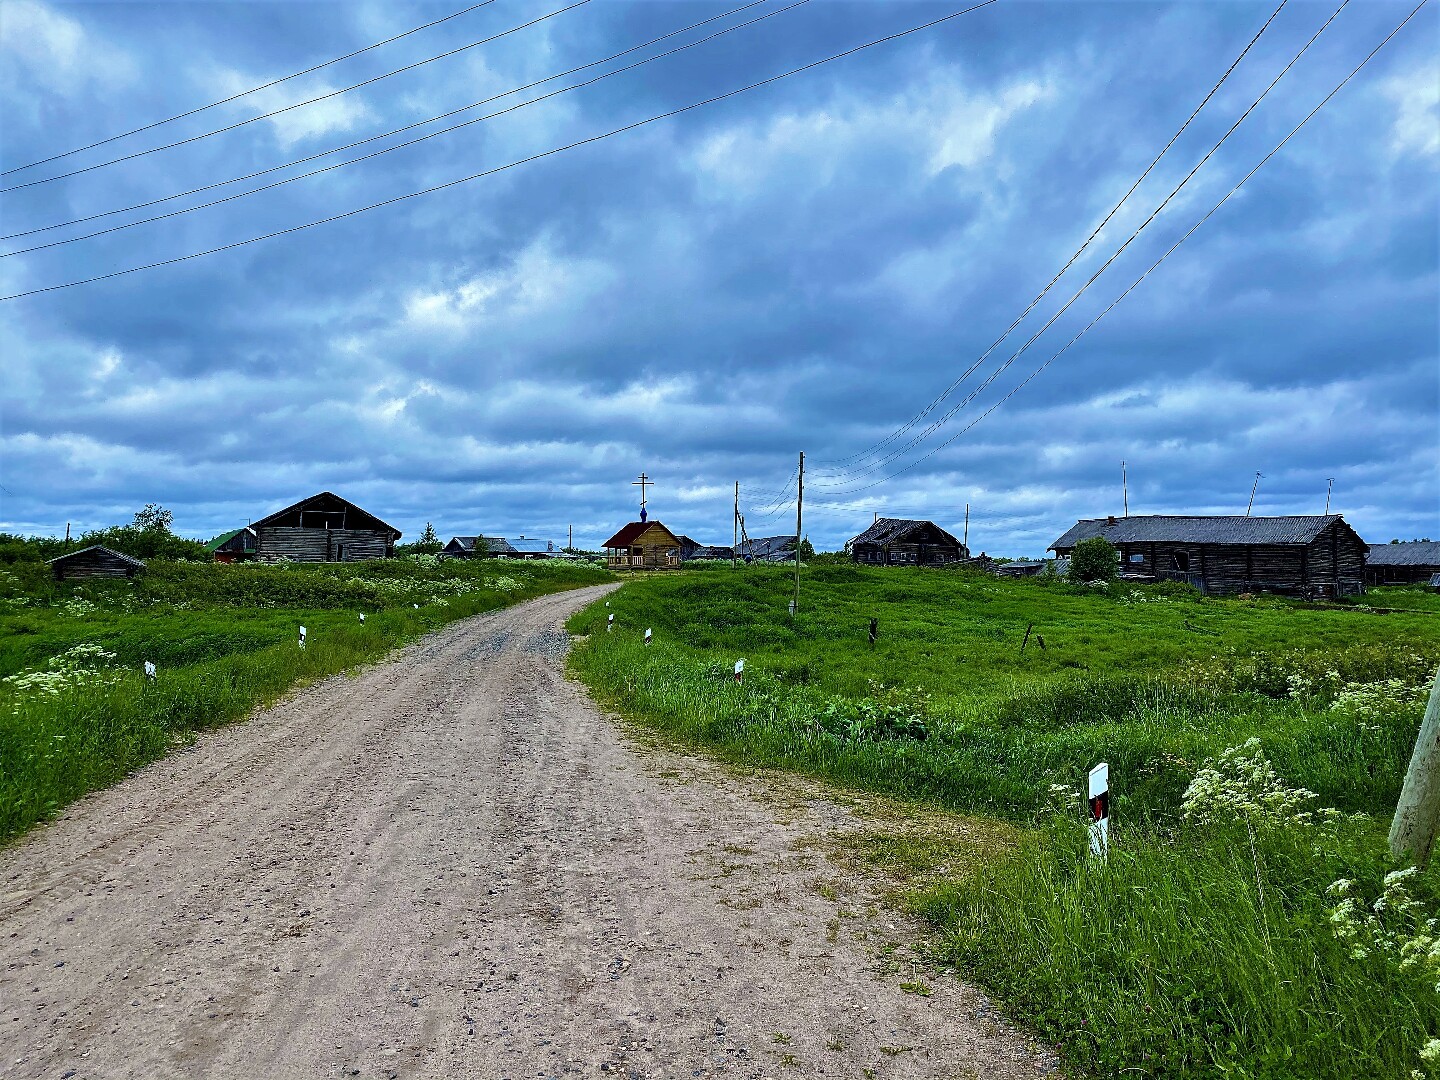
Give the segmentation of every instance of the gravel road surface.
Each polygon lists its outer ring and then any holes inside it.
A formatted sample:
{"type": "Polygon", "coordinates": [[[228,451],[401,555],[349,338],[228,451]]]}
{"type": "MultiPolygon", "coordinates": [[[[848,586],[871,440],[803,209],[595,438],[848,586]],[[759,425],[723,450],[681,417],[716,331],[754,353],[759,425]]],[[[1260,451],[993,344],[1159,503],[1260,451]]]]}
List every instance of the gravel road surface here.
{"type": "Polygon", "coordinates": [[[59,819],[0,852],[0,1077],[18,1078],[567,1077],[1039,1077],[1053,1065],[1000,1020],[978,992],[950,979],[934,979],[931,997],[907,992],[878,949],[905,936],[892,914],[866,906],[821,852],[825,838],[858,826],[854,813],[797,787],[789,799],[719,767],[634,743],[562,675],[565,617],[613,585],[554,595],[449,626],[364,672],[323,681],[78,803],[59,819]]]}

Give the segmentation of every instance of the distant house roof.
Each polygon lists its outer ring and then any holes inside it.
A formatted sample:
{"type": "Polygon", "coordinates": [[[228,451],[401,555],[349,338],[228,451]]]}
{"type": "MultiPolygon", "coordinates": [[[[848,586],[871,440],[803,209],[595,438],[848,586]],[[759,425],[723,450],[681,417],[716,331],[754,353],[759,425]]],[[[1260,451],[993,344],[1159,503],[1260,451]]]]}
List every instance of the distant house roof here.
{"type": "Polygon", "coordinates": [[[1369,546],[1367,565],[1403,566],[1440,566],[1440,542],[1432,541],[1414,541],[1390,544],[1373,544],[1369,546]]]}
{"type": "Polygon", "coordinates": [[[55,566],[91,553],[99,553],[139,570],[143,570],[147,567],[143,561],[101,545],[93,545],[55,558],[47,561],[47,565],[55,566]]]}
{"type": "Polygon", "coordinates": [[[516,539],[501,539],[500,542],[506,545],[509,550],[515,553],[553,553],[558,550],[553,541],[532,538],[528,539],[523,537],[516,539]]]}
{"type": "Polygon", "coordinates": [[[679,539],[658,520],[651,520],[640,522],[631,522],[624,526],[613,536],[601,546],[605,548],[627,548],[642,534],[651,527],[657,526],[673,537],[679,544],[679,539]]]}
{"type": "Polygon", "coordinates": [[[206,544],[207,550],[216,551],[243,533],[248,533],[253,537],[255,532],[252,526],[246,526],[221,535],[206,544]]]}
{"type": "Polygon", "coordinates": [[[881,545],[903,542],[904,537],[920,527],[928,526],[937,530],[958,547],[961,541],[931,521],[882,517],[875,520],[869,528],[851,540],[851,545],[867,543],[881,545]]]}
{"type": "Polygon", "coordinates": [[[780,558],[794,551],[796,538],[793,534],[760,538],[753,538],[742,542],[736,550],[740,556],[759,560],[780,558]]]}
{"type": "Polygon", "coordinates": [[[1240,516],[1168,516],[1152,515],[1115,518],[1082,519],[1050,546],[1053,550],[1073,548],[1080,540],[1102,537],[1115,544],[1153,542],[1244,545],[1307,545],[1334,522],[1343,522],[1341,515],[1252,517],[1240,516]]]}
{"type": "Polygon", "coordinates": [[[499,554],[516,553],[516,549],[504,538],[497,537],[455,536],[447,543],[446,548],[454,545],[465,551],[473,552],[477,539],[483,540],[487,554],[499,554]]]}
{"type": "Polygon", "coordinates": [[[389,533],[391,541],[397,540],[404,534],[348,500],[327,491],[307,498],[252,523],[251,527],[258,531],[262,527],[278,525],[283,518],[296,512],[317,513],[339,513],[343,511],[346,515],[346,528],[389,533]]]}
{"type": "Polygon", "coordinates": [[[685,552],[681,556],[687,560],[730,559],[735,555],[734,549],[728,546],[716,545],[697,545],[685,552]]]}

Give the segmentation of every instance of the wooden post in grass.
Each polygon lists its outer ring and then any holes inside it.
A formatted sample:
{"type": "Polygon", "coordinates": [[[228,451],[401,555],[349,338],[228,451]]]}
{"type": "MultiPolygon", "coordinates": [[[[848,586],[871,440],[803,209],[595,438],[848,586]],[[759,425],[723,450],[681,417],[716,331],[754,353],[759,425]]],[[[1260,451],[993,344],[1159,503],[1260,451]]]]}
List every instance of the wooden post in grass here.
{"type": "Polygon", "coordinates": [[[1440,670],[1437,671],[1399,799],[1389,835],[1390,854],[1397,860],[1406,854],[1415,865],[1425,867],[1432,852],[1440,826],[1440,670]]]}

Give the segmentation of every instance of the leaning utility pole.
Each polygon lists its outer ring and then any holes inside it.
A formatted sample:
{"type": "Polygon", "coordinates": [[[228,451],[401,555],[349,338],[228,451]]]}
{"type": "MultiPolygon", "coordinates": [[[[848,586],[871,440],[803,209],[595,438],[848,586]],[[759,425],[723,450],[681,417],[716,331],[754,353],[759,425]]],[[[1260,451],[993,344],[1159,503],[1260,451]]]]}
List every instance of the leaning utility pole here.
{"type": "Polygon", "coordinates": [[[1325,507],[1325,516],[1329,514],[1334,478],[1327,478],[1327,491],[1325,507]]]}
{"type": "Polygon", "coordinates": [[[1389,832],[1389,846],[1392,858],[1409,858],[1417,866],[1424,867],[1432,852],[1440,826],[1440,671],[1437,672],[1389,832]]]}
{"type": "Polygon", "coordinates": [[[1258,488],[1258,483],[1259,479],[1263,478],[1261,473],[1257,471],[1255,475],[1255,479],[1253,484],[1249,502],[1247,506],[1246,517],[1251,516],[1255,495],[1258,488]]]}
{"type": "Polygon", "coordinates": [[[799,465],[797,489],[797,517],[795,551],[795,586],[794,607],[797,615],[799,611],[800,585],[800,572],[801,554],[800,550],[802,531],[804,460],[804,451],[799,453],[799,465]]]}
{"type": "Polygon", "coordinates": [[[735,483],[734,508],[732,523],[732,570],[737,567],[739,535],[739,515],[738,504],[739,484],[738,479],[735,483]]]}

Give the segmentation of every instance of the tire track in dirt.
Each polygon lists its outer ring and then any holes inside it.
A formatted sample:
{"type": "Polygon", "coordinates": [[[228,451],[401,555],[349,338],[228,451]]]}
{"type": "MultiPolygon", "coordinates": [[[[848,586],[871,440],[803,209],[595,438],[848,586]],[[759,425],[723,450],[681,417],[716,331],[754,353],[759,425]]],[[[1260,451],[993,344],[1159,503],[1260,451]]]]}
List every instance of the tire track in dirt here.
{"type": "Polygon", "coordinates": [[[978,991],[947,980],[928,998],[900,993],[897,977],[881,977],[864,934],[842,929],[844,898],[828,899],[813,887],[823,866],[813,841],[860,823],[849,811],[810,795],[789,811],[712,766],[653,749],[637,751],[560,672],[565,617],[613,585],[550,596],[449,626],[357,675],[325,680],[85,800],[0,855],[0,1074],[9,1077],[404,1077],[717,1076],[1034,1077],[1054,1068],[1022,1035],[996,1024],[978,991]]]}

